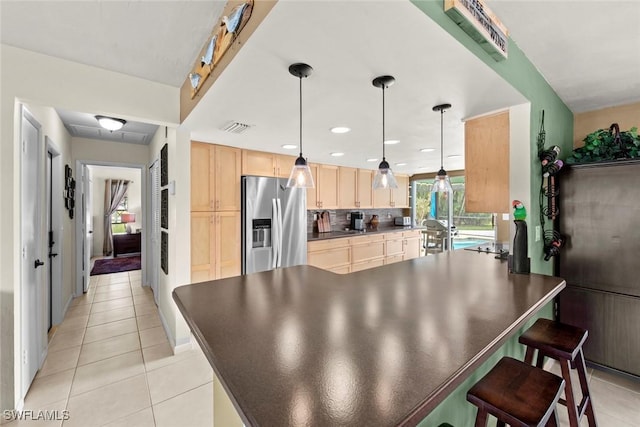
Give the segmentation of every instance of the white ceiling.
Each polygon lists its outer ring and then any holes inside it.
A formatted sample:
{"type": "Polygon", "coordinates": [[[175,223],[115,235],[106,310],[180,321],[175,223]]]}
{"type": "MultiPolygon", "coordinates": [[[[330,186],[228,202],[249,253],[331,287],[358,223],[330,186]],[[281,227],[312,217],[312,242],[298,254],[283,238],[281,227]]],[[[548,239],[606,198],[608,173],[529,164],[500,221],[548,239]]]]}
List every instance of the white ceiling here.
{"type": "MultiPolygon", "coordinates": [[[[184,124],[192,130],[194,139],[284,153],[281,144],[298,142],[298,81],[286,71],[290,63],[301,61],[313,66],[315,71],[304,83],[304,154],[312,161],[375,168],[377,163],[366,163],[367,157],[381,158],[381,90],[373,87],[370,80],[381,74],[393,74],[398,82],[386,91],[387,111],[387,139],[400,139],[401,143],[387,147],[387,158],[396,172],[413,173],[439,169],[439,115],[430,109],[443,101],[454,105],[445,115],[444,165],[448,170],[464,168],[464,159],[445,157],[463,153],[463,118],[523,102],[524,98],[435,24],[407,0],[347,1],[281,0],[184,124]],[[232,119],[254,126],[242,135],[224,133],[218,128],[232,119]],[[329,133],[329,126],[347,125],[354,130],[341,136],[329,133]],[[338,159],[328,154],[337,150],[346,154],[338,159]],[[437,148],[432,153],[420,153],[419,148],[437,148]]],[[[180,87],[225,4],[224,0],[190,1],[4,1],[0,1],[0,33],[3,43],[180,87]]],[[[640,2],[619,0],[599,1],[486,0],[509,29],[512,37],[574,112],[640,101],[639,42],[640,2]]]]}

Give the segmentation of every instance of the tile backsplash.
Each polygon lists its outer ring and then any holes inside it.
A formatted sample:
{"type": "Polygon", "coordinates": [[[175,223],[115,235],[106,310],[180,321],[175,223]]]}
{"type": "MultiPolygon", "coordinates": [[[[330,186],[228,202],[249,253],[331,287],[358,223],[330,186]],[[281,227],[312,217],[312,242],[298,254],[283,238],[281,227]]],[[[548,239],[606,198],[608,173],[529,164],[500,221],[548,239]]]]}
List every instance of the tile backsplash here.
{"type": "MultiPolygon", "coordinates": [[[[364,221],[368,226],[373,214],[378,215],[379,223],[379,227],[392,226],[394,223],[394,218],[402,216],[406,209],[398,208],[391,208],[387,209],[362,209],[358,210],[354,209],[325,210],[330,213],[332,231],[342,230],[350,226],[350,220],[347,220],[347,214],[354,212],[364,212],[364,221]]],[[[317,232],[317,226],[314,228],[314,222],[323,210],[307,210],[307,233],[317,232]]]]}

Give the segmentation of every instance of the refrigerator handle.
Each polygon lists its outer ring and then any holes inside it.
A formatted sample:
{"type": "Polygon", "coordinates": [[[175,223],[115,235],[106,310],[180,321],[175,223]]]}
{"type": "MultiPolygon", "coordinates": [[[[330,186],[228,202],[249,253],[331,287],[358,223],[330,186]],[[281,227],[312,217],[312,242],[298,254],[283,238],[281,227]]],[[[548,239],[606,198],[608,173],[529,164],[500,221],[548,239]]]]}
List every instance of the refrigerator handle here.
{"type": "Polygon", "coordinates": [[[282,267],[283,238],[283,220],[282,213],[281,198],[276,199],[277,211],[278,215],[277,217],[279,234],[278,237],[278,256],[277,267],[282,267]]]}
{"type": "Polygon", "coordinates": [[[277,267],[279,255],[279,243],[280,239],[279,226],[279,220],[278,209],[276,199],[272,199],[272,248],[272,258],[271,269],[275,269],[277,267]]]}

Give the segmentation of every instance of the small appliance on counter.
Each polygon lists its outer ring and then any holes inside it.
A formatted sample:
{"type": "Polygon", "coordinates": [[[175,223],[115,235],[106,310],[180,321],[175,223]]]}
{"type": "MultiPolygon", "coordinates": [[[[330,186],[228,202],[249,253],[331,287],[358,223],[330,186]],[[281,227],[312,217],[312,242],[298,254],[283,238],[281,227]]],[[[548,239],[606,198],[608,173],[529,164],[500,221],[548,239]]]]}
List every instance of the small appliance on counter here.
{"type": "Polygon", "coordinates": [[[411,217],[409,216],[405,216],[401,217],[396,217],[394,218],[394,222],[396,226],[411,226],[411,217]]]}
{"type": "Polygon", "coordinates": [[[364,213],[362,212],[351,212],[351,219],[350,228],[353,230],[364,230],[365,226],[364,219],[364,213]]]}

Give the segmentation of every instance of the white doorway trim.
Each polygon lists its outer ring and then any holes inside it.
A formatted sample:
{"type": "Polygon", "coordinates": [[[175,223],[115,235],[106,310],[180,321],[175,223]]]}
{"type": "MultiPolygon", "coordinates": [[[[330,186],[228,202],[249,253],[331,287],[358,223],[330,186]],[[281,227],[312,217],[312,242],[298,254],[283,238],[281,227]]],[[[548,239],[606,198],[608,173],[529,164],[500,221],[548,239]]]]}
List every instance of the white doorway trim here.
{"type": "MultiPolygon", "coordinates": [[[[146,263],[149,247],[148,239],[149,233],[147,218],[147,211],[148,207],[146,194],[149,190],[147,165],[141,164],[133,164],[118,162],[114,162],[90,160],[76,160],[75,167],[75,171],[82,171],[84,166],[98,166],[117,167],[139,169],[141,177],[142,237],[141,270],[142,268],[142,282],[143,286],[148,285],[146,263]]],[[[81,203],[76,202],[74,216],[77,220],[75,221],[76,231],[76,276],[75,297],[79,296],[83,294],[83,261],[82,250],[85,239],[83,234],[82,209],[81,203]]],[[[83,185],[76,189],[76,201],[82,200],[84,190],[83,185]]],[[[100,195],[94,195],[94,197],[100,197],[100,195]]]]}
{"type": "Polygon", "coordinates": [[[50,153],[52,157],[52,164],[51,177],[47,176],[46,179],[51,187],[51,226],[55,243],[51,250],[58,256],[48,258],[49,264],[51,271],[51,313],[52,325],[59,325],[62,321],[66,306],[71,301],[62,301],[62,267],[65,254],[63,252],[63,224],[62,219],[66,211],[63,211],[62,201],[63,187],[63,169],[61,153],[57,144],[48,137],[50,136],[45,136],[45,142],[47,153],[50,153]]]}

